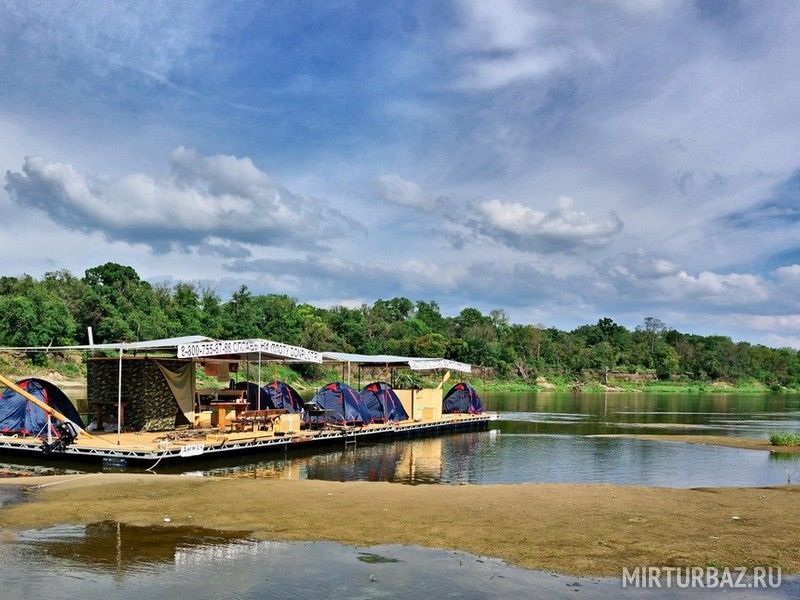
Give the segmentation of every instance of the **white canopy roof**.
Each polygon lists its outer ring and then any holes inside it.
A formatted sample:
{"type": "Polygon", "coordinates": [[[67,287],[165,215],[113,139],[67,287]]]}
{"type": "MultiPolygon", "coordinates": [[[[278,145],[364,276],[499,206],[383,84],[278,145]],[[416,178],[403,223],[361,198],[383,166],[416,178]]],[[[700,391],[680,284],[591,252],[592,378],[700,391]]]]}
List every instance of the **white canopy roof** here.
{"type": "Polygon", "coordinates": [[[182,344],[210,341],[213,339],[205,336],[194,335],[192,336],[186,336],[134,342],[122,342],[88,345],[58,346],[6,347],[0,349],[3,351],[67,351],[71,350],[76,351],[117,351],[121,349],[125,351],[160,350],[175,350],[182,344]]]}
{"type": "Polygon", "coordinates": [[[446,359],[436,358],[407,357],[392,355],[370,355],[334,352],[322,352],[322,359],[330,362],[353,363],[364,365],[382,365],[398,367],[406,367],[416,371],[446,369],[467,373],[471,373],[471,365],[446,359]]]}
{"type": "Polygon", "coordinates": [[[0,351],[24,351],[28,352],[63,351],[121,351],[126,352],[163,350],[176,352],[178,358],[198,358],[228,355],[235,355],[243,358],[254,359],[260,355],[265,360],[275,359],[291,362],[303,362],[322,363],[322,356],[317,352],[304,348],[262,339],[236,340],[217,340],[204,336],[195,335],[136,342],[124,342],[88,345],[0,348],[0,351]]]}

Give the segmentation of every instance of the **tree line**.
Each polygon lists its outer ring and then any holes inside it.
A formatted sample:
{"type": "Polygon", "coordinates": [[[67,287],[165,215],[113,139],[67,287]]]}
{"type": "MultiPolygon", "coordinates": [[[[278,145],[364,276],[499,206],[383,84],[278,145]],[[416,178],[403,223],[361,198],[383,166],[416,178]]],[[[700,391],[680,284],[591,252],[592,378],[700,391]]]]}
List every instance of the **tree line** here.
{"type": "Polygon", "coordinates": [[[340,306],[319,308],[280,294],[255,295],[244,285],[225,302],[216,292],[190,284],[154,285],[142,280],[133,267],[109,263],[86,270],[82,278],[65,271],[47,273],[39,280],[30,276],[0,277],[0,346],[56,346],[88,343],[87,327],[92,327],[95,343],[142,340],[196,334],[222,339],[261,337],[315,349],[363,353],[444,357],[494,369],[498,376],[530,379],[540,376],[580,377],[589,372],[604,374],[615,371],[655,373],[660,379],[685,378],[695,380],[758,381],[769,386],[797,386],[800,381],[800,354],[791,348],[778,349],[742,342],[718,335],[704,336],[679,332],[653,317],[646,317],[633,331],[607,317],[569,331],[535,325],[510,323],[505,313],[498,309],[485,314],[474,308],[465,308],[456,316],[443,316],[436,301],[414,301],[404,298],[383,299],[355,308],[340,306]]]}

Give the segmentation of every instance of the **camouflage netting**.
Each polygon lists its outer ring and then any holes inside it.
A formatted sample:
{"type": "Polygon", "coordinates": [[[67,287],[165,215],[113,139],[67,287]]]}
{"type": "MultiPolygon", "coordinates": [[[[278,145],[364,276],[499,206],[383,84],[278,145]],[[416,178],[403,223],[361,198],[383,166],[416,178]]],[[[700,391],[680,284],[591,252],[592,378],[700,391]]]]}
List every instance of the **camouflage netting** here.
{"type": "MultiPolygon", "coordinates": [[[[122,369],[122,401],[126,403],[124,429],[130,430],[158,431],[172,429],[177,425],[188,423],[159,365],[167,370],[177,372],[188,368],[191,373],[191,387],[194,387],[194,369],[190,360],[162,358],[124,358],[122,369]]],[[[118,375],[119,361],[115,358],[93,358],[88,360],[87,375],[88,400],[90,405],[99,404],[109,405],[105,415],[116,415],[118,396],[118,375]]]]}

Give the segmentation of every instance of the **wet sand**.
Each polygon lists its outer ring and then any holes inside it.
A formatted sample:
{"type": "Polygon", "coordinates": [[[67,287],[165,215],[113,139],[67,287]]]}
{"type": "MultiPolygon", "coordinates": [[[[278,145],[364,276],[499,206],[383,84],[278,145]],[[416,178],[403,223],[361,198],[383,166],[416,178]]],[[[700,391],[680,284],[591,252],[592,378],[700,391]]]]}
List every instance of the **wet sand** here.
{"type": "Polygon", "coordinates": [[[598,434],[586,437],[618,438],[638,439],[669,442],[676,442],[706,445],[711,445],[735,448],[767,451],[779,453],[800,453],[800,446],[772,446],[768,439],[731,437],[732,436],[703,435],[644,434],[598,434]]]}
{"type": "Polygon", "coordinates": [[[650,565],[781,566],[785,574],[800,573],[800,522],[795,511],[800,504],[800,487],[675,489],[595,484],[442,485],[410,486],[390,483],[260,480],[188,477],[176,475],[92,474],[29,478],[21,482],[0,481],[0,485],[25,485],[30,501],[0,509],[0,522],[4,529],[45,527],[61,523],[88,523],[109,520],[135,525],[196,526],[221,530],[250,531],[255,538],[273,540],[332,540],[355,545],[414,544],[502,558],[515,565],[578,575],[619,575],[622,566],[650,565]]]}

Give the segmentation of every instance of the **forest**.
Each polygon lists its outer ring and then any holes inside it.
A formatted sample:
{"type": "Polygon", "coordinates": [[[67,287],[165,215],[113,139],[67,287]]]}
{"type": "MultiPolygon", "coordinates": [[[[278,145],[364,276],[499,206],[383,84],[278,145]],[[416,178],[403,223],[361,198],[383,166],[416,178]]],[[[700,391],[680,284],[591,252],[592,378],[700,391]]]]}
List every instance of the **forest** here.
{"type": "MultiPolygon", "coordinates": [[[[213,291],[186,282],[171,286],[153,285],[141,279],[133,267],[109,263],[86,270],[82,278],[65,271],[49,272],[39,279],[30,276],[0,277],[0,347],[55,346],[88,343],[86,327],[92,326],[95,343],[142,340],[196,334],[222,339],[265,338],[319,350],[444,357],[484,367],[493,377],[530,382],[540,377],[566,380],[593,377],[608,383],[609,374],[644,373],[664,381],[721,381],[733,383],[754,382],[775,389],[800,385],[800,355],[797,350],[736,342],[723,335],[704,336],[679,332],[652,316],[644,316],[640,325],[631,330],[607,317],[569,331],[539,325],[511,323],[501,308],[485,314],[474,308],[466,308],[453,317],[442,314],[436,300],[383,299],[355,308],[340,306],[322,309],[279,294],[255,295],[244,285],[226,300],[213,291]]],[[[33,362],[52,360],[52,356],[40,353],[30,355],[33,362]]]]}

